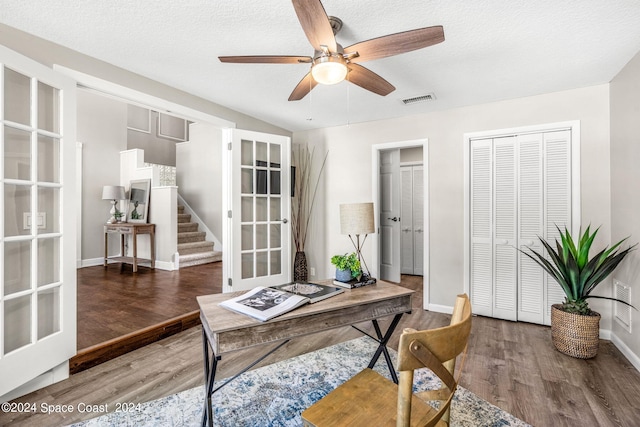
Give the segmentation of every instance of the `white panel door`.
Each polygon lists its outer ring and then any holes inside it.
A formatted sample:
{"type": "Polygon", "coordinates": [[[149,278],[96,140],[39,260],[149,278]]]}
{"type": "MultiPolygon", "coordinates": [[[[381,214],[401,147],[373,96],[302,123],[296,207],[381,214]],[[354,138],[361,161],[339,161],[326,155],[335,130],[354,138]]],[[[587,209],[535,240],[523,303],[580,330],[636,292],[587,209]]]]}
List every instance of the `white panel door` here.
{"type": "Polygon", "coordinates": [[[76,353],[76,206],[75,159],[76,151],[75,128],[75,82],[0,45],[0,144],[4,160],[0,164],[1,193],[4,205],[0,213],[0,273],[0,397],[53,368],[62,365],[76,353]]]}
{"type": "Polygon", "coordinates": [[[225,249],[226,257],[223,261],[230,266],[223,281],[225,291],[235,291],[257,287],[291,282],[291,258],[290,254],[291,230],[289,219],[291,198],[290,185],[290,138],[287,137],[233,129],[231,133],[229,200],[232,207],[228,213],[228,226],[230,230],[225,249]]]}
{"type": "Polygon", "coordinates": [[[470,238],[470,296],[474,313],[487,316],[493,316],[493,305],[494,293],[493,278],[494,274],[493,261],[493,206],[492,139],[472,140],[470,150],[470,238]]]}
{"type": "Polygon", "coordinates": [[[380,183],[380,215],[379,219],[380,229],[380,279],[400,283],[400,222],[401,218],[400,211],[400,149],[389,150],[380,151],[380,171],[379,175],[380,183]]]}
{"type": "Polygon", "coordinates": [[[494,286],[493,317],[515,321],[517,317],[517,255],[515,249],[517,245],[517,209],[516,152],[517,148],[515,136],[495,138],[493,142],[494,183],[493,187],[494,197],[494,246],[494,286]]]}

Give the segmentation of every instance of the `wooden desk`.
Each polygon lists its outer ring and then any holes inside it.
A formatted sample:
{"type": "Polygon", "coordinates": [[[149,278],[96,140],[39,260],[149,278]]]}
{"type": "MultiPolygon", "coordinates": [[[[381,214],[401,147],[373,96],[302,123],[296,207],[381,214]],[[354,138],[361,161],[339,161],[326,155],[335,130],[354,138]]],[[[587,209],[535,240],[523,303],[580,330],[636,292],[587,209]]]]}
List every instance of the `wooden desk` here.
{"type": "Polygon", "coordinates": [[[397,378],[386,345],[403,313],[411,313],[411,299],[414,291],[386,282],[380,281],[375,285],[347,290],[343,293],[313,304],[308,304],[266,322],[261,322],[248,316],[230,311],[217,305],[222,301],[240,295],[245,292],[209,295],[197,297],[202,325],[205,383],[206,396],[202,424],[212,426],[212,418],[211,395],[293,338],[367,321],[372,321],[379,345],[368,366],[372,368],[383,353],[393,379],[397,384],[397,378]],[[213,389],[217,364],[222,354],[236,350],[276,342],[280,344],[225,383],[213,389]],[[393,315],[394,317],[386,332],[382,332],[376,319],[393,315]],[[213,352],[209,358],[209,348],[213,352]]]}
{"type": "Polygon", "coordinates": [[[133,273],[137,272],[138,261],[145,261],[150,262],[150,267],[155,269],[155,224],[139,223],[109,223],[104,225],[104,266],[106,267],[109,260],[116,262],[129,263],[133,264],[133,273]],[[148,234],[150,237],[150,259],[139,259],[137,255],[137,236],[143,234],[148,234]],[[121,252],[121,256],[108,257],[108,235],[116,233],[120,235],[121,252]],[[127,235],[132,235],[132,257],[125,256],[125,239],[127,235]]]}

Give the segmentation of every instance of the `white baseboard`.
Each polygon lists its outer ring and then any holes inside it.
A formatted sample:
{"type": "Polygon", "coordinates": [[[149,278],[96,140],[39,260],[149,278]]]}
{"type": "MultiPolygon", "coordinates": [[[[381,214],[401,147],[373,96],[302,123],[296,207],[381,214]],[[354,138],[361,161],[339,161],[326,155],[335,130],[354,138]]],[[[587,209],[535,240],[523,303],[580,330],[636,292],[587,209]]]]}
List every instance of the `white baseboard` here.
{"type": "Polygon", "coordinates": [[[427,308],[428,311],[438,312],[439,313],[452,314],[453,312],[453,308],[452,306],[448,306],[435,304],[429,304],[427,308]]]}
{"type": "Polygon", "coordinates": [[[0,402],[6,402],[28,394],[32,392],[66,379],[69,378],[69,362],[66,361],[17,388],[9,392],[4,395],[0,396],[0,402]]]}
{"type": "Polygon", "coordinates": [[[629,361],[636,369],[638,371],[640,371],[640,357],[636,354],[619,338],[614,334],[610,333],[611,341],[618,349],[629,361]]]}
{"type": "Polygon", "coordinates": [[[85,259],[81,260],[80,264],[80,268],[103,265],[104,259],[105,258],[96,258],[92,259],[85,259]]]}
{"type": "MultiPolygon", "coordinates": [[[[95,258],[93,259],[86,259],[81,261],[78,268],[80,268],[103,265],[104,258],[95,258]]],[[[162,270],[170,271],[177,270],[177,269],[174,263],[169,261],[160,261],[156,260],[155,268],[162,270]]]]}

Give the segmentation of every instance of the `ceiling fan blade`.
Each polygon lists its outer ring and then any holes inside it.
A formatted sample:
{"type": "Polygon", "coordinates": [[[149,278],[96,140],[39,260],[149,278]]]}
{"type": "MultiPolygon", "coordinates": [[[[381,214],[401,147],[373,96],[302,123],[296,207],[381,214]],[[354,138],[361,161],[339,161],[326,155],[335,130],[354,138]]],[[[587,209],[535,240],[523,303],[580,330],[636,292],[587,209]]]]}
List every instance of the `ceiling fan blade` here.
{"type": "Polygon", "coordinates": [[[317,83],[312,77],[311,73],[309,71],[298,84],[295,88],[287,100],[291,101],[295,101],[300,100],[306,96],[317,84],[317,83]]]}
{"type": "Polygon", "coordinates": [[[349,72],[347,76],[347,80],[365,89],[382,96],[385,96],[394,91],[396,88],[387,81],[372,71],[358,64],[351,63],[347,66],[349,67],[349,72]]]}
{"type": "Polygon", "coordinates": [[[312,58],[308,56],[281,56],[261,55],[256,56],[219,56],[219,61],[226,63],[262,63],[283,64],[287,64],[308,63],[312,62],[312,58]]]}
{"type": "Polygon", "coordinates": [[[352,62],[361,62],[383,58],[404,53],[423,48],[440,43],[444,41],[444,32],[442,26],[432,26],[383,36],[354,44],[344,49],[345,55],[357,52],[359,55],[349,59],[352,62]]]}
{"type": "Polygon", "coordinates": [[[337,47],[335,37],[330,23],[328,17],[320,0],[292,0],[293,5],[301,25],[309,41],[316,51],[322,51],[321,46],[326,46],[330,52],[337,52],[337,47]]]}

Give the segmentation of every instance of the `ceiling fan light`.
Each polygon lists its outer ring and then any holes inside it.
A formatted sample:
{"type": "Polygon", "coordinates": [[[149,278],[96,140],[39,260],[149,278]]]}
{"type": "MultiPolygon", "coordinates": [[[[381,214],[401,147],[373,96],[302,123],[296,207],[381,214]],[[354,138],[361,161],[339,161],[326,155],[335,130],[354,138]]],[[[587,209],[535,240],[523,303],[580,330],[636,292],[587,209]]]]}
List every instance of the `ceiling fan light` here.
{"type": "Polygon", "coordinates": [[[336,84],[344,80],[346,77],[348,70],[344,60],[339,54],[335,56],[322,56],[315,59],[311,71],[312,76],[317,83],[328,85],[336,84]]]}

